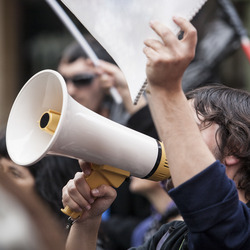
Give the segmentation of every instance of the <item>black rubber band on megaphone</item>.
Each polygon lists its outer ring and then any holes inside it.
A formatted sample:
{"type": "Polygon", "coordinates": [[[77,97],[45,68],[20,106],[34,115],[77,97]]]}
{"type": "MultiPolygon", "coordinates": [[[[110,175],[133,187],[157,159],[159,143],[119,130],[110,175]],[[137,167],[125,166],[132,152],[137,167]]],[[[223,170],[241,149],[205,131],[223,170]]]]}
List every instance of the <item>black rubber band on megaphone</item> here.
{"type": "Polygon", "coordinates": [[[153,168],[150,172],[149,174],[142,178],[143,179],[147,179],[153,175],[157,169],[161,161],[162,155],[162,149],[161,145],[158,140],[156,140],[158,147],[158,155],[156,161],[156,162],[153,168]]]}

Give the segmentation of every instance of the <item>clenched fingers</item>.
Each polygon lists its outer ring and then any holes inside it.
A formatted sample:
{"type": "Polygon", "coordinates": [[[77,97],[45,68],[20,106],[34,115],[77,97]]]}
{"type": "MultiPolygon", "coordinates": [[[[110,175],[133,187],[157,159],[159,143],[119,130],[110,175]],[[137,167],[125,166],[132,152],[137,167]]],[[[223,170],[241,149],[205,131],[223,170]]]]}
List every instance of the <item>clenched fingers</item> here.
{"type": "Polygon", "coordinates": [[[62,199],[64,207],[65,206],[69,206],[72,210],[76,212],[80,212],[84,209],[89,210],[91,207],[91,205],[94,201],[94,197],[91,195],[89,186],[86,182],[84,177],[84,173],[79,172],[75,175],[74,179],[70,180],[67,184],[63,189],[62,199]]]}

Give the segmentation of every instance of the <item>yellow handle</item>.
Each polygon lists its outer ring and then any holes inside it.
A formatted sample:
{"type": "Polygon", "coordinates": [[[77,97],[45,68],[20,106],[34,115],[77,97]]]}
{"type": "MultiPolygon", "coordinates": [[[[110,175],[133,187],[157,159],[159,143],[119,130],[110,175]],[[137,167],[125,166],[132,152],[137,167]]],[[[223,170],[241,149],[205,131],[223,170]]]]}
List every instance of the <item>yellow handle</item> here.
{"type": "MultiPolygon", "coordinates": [[[[116,168],[106,165],[100,165],[92,164],[92,170],[91,174],[87,177],[86,176],[86,181],[90,187],[92,189],[96,188],[101,185],[104,184],[112,186],[116,188],[120,186],[124,181],[126,178],[130,176],[130,172],[116,168]]],[[[62,212],[69,216],[73,219],[76,219],[81,216],[82,212],[75,212],[71,211],[69,207],[67,206],[63,209],[61,209],[62,212]]]]}

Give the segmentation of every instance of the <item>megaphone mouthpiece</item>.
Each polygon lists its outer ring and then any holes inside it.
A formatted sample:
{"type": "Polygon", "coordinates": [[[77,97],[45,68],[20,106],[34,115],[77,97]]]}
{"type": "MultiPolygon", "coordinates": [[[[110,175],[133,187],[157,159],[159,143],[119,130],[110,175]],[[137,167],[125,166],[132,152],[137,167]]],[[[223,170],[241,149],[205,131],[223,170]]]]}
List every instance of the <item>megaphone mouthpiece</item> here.
{"type": "Polygon", "coordinates": [[[58,123],[60,119],[60,113],[56,111],[49,109],[50,110],[46,112],[42,114],[42,115],[39,122],[40,126],[41,129],[53,135],[56,130],[58,123]]]}

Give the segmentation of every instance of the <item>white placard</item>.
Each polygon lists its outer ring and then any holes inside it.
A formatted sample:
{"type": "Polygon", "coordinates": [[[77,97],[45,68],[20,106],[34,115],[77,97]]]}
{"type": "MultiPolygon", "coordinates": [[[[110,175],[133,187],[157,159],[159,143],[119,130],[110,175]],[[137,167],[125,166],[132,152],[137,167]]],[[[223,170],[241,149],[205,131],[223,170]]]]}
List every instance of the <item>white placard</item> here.
{"type": "Polygon", "coordinates": [[[144,44],[145,39],[156,36],[149,26],[150,20],[158,20],[164,23],[177,35],[179,31],[178,27],[172,20],[172,16],[180,16],[190,21],[207,0],[119,0],[61,0],[79,20],[98,41],[103,46],[116,62],[125,75],[129,88],[132,101],[135,105],[145,88],[146,72],[146,57],[143,52],[144,44]]]}

